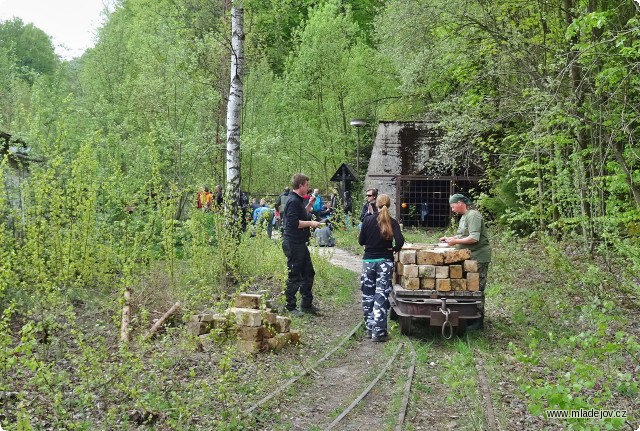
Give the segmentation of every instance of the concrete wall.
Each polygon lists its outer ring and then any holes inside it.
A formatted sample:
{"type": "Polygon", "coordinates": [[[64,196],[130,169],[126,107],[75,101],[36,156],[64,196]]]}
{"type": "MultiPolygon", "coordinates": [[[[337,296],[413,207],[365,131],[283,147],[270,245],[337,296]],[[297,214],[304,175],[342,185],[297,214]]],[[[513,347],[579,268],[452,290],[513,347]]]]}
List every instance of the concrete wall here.
{"type": "MultiPolygon", "coordinates": [[[[384,121],[379,124],[365,180],[365,189],[375,187],[382,193],[390,195],[392,201],[391,212],[395,218],[396,212],[396,177],[400,175],[421,175],[427,163],[434,153],[440,134],[436,124],[431,122],[388,122],[384,121]]],[[[363,195],[353,197],[362,204],[363,195]]]]}

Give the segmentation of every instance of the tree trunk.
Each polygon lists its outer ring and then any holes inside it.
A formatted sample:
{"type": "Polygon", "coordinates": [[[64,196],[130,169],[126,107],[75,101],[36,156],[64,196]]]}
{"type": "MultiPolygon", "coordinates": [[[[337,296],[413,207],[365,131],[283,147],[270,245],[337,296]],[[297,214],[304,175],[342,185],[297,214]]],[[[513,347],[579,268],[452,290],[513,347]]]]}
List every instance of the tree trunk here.
{"type": "Polygon", "coordinates": [[[540,148],[536,147],[535,151],[537,168],[538,194],[538,201],[539,223],[539,228],[542,233],[546,230],[545,213],[545,202],[544,197],[545,193],[544,186],[544,175],[542,167],[542,159],[540,155],[540,148]]]}
{"type": "Polygon", "coordinates": [[[231,10],[231,18],[232,22],[230,87],[227,108],[226,177],[226,189],[224,203],[224,216],[225,230],[223,243],[219,246],[228,251],[224,253],[225,258],[222,263],[224,268],[223,287],[226,289],[234,285],[237,266],[237,242],[239,241],[242,228],[242,213],[240,209],[240,189],[241,177],[240,138],[242,119],[243,90],[244,36],[243,22],[244,18],[243,0],[233,0],[231,10]]]}
{"type": "MultiPolygon", "coordinates": [[[[587,136],[583,125],[577,126],[576,135],[577,151],[579,151],[579,156],[576,163],[577,185],[578,191],[580,198],[583,220],[582,224],[583,236],[590,248],[593,246],[593,231],[590,188],[592,183],[589,167],[583,159],[587,146],[587,136]]],[[[571,85],[574,97],[574,101],[573,114],[584,124],[584,116],[582,111],[584,106],[584,90],[587,85],[583,80],[583,76],[579,61],[579,54],[575,48],[578,42],[578,36],[576,33],[569,41],[569,50],[567,58],[567,67],[569,68],[571,79],[571,85]]],[[[574,7],[573,0],[564,0],[566,24],[568,28],[573,22],[572,11],[574,7]]]]}
{"type": "Polygon", "coordinates": [[[240,141],[243,87],[243,73],[244,53],[243,48],[244,40],[243,17],[244,13],[242,0],[234,0],[231,9],[232,28],[230,88],[227,109],[227,134],[226,157],[227,167],[226,172],[227,182],[226,187],[225,214],[227,214],[227,220],[237,220],[240,194],[240,141]]]}

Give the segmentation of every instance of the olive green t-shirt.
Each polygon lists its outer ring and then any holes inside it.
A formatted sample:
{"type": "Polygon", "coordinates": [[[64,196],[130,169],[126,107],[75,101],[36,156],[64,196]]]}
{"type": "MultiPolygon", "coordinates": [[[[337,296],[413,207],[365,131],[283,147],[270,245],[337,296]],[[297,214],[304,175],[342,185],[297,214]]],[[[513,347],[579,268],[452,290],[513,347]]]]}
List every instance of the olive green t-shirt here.
{"type": "Polygon", "coordinates": [[[461,217],[457,233],[459,238],[471,237],[479,241],[473,244],[457,244],[455,248],[468,248],[471,252],[472,258],[481,263],[491,262],[491,250],[488,236],[488,232],[482,216],[477,210],[470,209],[461,217]]]}

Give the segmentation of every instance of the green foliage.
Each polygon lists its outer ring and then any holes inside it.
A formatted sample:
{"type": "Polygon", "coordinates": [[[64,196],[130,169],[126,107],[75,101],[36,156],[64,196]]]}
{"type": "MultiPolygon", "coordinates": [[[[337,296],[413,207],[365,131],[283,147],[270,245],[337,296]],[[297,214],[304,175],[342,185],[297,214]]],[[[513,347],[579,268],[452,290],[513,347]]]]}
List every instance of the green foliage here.
{"type": "MultiPolygon", "coordinates": [[[[541,415],[547,409],[577,410],[584,409],[605,409],[619,405],[619,397],[636,397],[638,392],[638,382],[625,372],[622,360],[626,354],[636,356],[638,352],[638,345],[636,337],[619,330],[612,339],[609,328],[617,318],[612,315],[613,302],[596,303],[582,310],[580,319],[591,324],[582,332],[565,335],[552,332],[530,331],[527,351],[512,346],[518,360],[533,366],[544,365],[547,373],[554,377],[549,381],[543,376],[535,376],[535,373],[522,379],[522,389],[530,399],[530,410],[532,414],[541,415]],[[552,348],[555,353],[551,356],[544,351],[552,348]],[[538,364],[542,356],[547,358],[544,364],[538,364]]],[[[604,419],[601,424],[594,424],[592,419],[567,419],[569,429],[583,430],[608,429],[623,429],[626,420],[620,418],[604,419]]]]}
{"type": "MultiPolygon", "coordinates": [[[[247,179],[252,191],[265,193],[274,191],[273,177],[281,184],[286,184],[294,170],[304,172],[310,176],[315,185],[325,191],[331,188],[327,181],[341,163],[347,161],[354,164],[356,157],[356,135],[348,123],[351,118],[377,118],[389,102],[387,98],[394,94],[394,82],[387,74],[389,63],[366,44],[359,27],[354,21],[351,9],[335,1],[326,1],[310,10],[308,20],[294,32],[295,45],[287,56],[281,77],[270,70],[268,60],[257,58],[255,69],[249,71],[247,89],[248,98],[245,107],[245,125],[243,132],[243,177],[247,179]],[[274,169],[274,163],[288,169],[274,169]]],[[[363,160],[367,147],[363,146],[363,160]]]]}
{"type": "MultiPolygon", "coordinates": [[[[491,270],[491,287],[487,299],[514,311],[508,324],[504,328],[515,332],[511,338],[510,348],[519,364],[517,382],[528,403],[530,414],[543,416],[547,409],[577,410],[581,409],[623,409],[638,390],[638,380],[627,375],[628,364],[637,362],[638,352],[637,337],[628,330],[628,316],[620,311],[619,296],[625,288],[600,263],[592,261],[573,244],[564,244],[563,248],[550,238],[542,238],[540,242],[524,241],[505,237],[498,241],[491,270]]],[[[625,420],[609,419],[597,422],[585,419],[566,419],[567,429],[584,430],[607,429],[623,429],[625,420]]]]}
{"type": "Polygon", "coordinates": [[[12,18],[14,19],[0,22],[0,52],[7,53],[13,64],[20,76],[32,83],[36,75],[52,75],[58,64],[58,60],[53,45],[49,36],[40,29],[31,24],[24,24],[20,18],[12,18]]]}

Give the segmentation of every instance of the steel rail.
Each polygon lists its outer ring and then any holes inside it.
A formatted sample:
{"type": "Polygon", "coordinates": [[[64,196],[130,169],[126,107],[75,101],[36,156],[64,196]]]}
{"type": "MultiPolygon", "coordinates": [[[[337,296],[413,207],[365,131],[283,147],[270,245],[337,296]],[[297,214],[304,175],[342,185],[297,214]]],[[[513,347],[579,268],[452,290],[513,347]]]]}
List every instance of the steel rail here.
{"type": "Polygon", "coordinates": [[[484,369],[484,360],[477,354],[475,355],[476,369],[478,373],[478,378],[485,416],[487,422],[488,430],[492,431],[496,431],[499,429],[494,410],[491,394],[491,392],[486,373],[484,369]]]}
{"type": "MultiPolygon", "coordinates": [[[[281,393],[290,386],[302,377],[303,377],[309,374],[309,370],[305,369],[302,373],[292,378],[278,388],[273,392],[266,396],[244,411],[245,414],[251,414],[253,411],[281,393]]],[[[353,328],[351,332],[342,339],[340,343],[327,353],[310,367],[311,370],[316,367],[330,356],[349,340],[357,331],[362,326],[362,322],[361,322],[353,328]]]]}
{"type": "Polygon", "coordinates": [[[389,360],[383,369],[369,385],[349,406],[330,424],[324,430],[330,430],[342,420],[371,390],[385,373],[389,367],[395,360],[399,352],[403,345],[401,342],[396,349],[393,356],[389,360]]]}
{"type": "Polygon", "coordinates": [[[411,364],[409,370],[408,369],[407,381],[405,385],[403,399],[395,429],[394,431],[402,431],[410,396],[412,382],[415,370],[416,358],[416,353],[412,343],[408,338],[407,338],[411,353],[411,364]]]}

